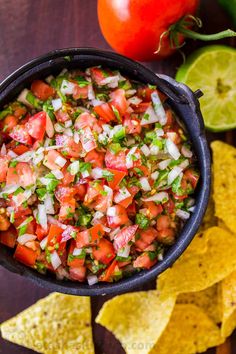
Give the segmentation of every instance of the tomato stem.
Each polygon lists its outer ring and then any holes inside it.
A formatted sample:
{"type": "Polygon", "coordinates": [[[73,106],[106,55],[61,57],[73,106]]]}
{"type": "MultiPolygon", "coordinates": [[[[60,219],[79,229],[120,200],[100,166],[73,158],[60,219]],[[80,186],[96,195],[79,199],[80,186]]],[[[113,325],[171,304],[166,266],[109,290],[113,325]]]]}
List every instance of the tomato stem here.
{"type": "Polygon", "coordinates": [[[180,33],[184,35],[185,37],[194,39],[198,39],[203,41],[218,40],[223,38],[232,37],[236,36],[236,32],[233,32],[235,31],[229,29],[213,34],[202,34],[191,30],[186,28],[179,28],[178,34],[179,33],[180,33]]]}

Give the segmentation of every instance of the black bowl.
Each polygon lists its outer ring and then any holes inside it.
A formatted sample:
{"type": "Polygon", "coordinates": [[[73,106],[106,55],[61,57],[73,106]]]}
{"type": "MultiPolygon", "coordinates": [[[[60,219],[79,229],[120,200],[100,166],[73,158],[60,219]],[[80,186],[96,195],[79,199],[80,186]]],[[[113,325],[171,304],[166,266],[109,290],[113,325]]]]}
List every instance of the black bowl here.
{"type": "Polygon", "coordinates": [[[57,280],[52,274],[42,275],[35,271],[17,262],[12,256],[12,251],[3,245],[0,246],[0,264],[7,269],[13,272],[24,276],[39,285],[47,288],[53,291],[77,295],[86,295],[91,296],[95,295],[116,294],[129,291],[138,286],[151,280],[172,265],[183,252],[192,240],[199,227],[207,206],[210,192],[211,166],[209,150],[204,131],[204,126],[202,117],[199,106],[198,98],[201,94],[201,91],[193,92],[186,86],[177,82],[168,76],[162,75],[157,75],[142,65],[127,58],[112,52],[98,50],[91,48],[70,48],[68,49],[56,50],[33,60],[23,66],[17,70],[1,83],[0,88],[0,109],[7,103],[16,97],[23,88],[31,83],[34,79],[46,77],[48,75],[59,72],[64,68],[72,69],[78,67],[85,68],[90,66],[99,65],[113,69],[118,69],[124,74],[131,78],[141,82],[156,85],[158,89],[167,95],[168,99],[168,103],[183,121],[186,127],[193,144],[194,149],[197,156],[201,175],[200,181],[196,193],[196,207],[192,215],[185,225],[175,244],[167,250],[163,260],[159,262],[149,270],[143,271],[134,275],[129,278],[123,279],[115,283],[100,283],[90,286],[84,283],[57,280]]]}

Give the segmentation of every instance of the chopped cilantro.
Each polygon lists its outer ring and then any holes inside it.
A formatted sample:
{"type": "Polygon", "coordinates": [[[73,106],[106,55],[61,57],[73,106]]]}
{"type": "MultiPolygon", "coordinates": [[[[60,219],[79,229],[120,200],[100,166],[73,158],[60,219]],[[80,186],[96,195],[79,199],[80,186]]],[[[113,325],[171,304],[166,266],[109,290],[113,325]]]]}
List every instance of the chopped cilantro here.
{"type": "Polygon", "coordinates": [[[144,214],[138,213],[137,215],[136,213],[135,221],[136,225],[137,223],[141,229],[147,229],[145,228],[149,227],[150,223],[150,221],[144,214]]]}

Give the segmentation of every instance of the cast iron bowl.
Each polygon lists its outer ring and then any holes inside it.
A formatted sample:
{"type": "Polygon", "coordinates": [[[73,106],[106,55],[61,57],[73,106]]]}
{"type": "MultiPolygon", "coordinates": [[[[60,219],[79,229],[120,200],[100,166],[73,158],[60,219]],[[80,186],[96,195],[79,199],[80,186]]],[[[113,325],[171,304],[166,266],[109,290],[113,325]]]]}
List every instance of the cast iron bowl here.
{"type": "Polygon", "coordinates": [[[0,110],[7,103],[16,97],[22,89],[29,85],[34,79],[43,78],[51,74],[58,73],[64,68],[70,69],[79,67],[84,68],[97,65],[101,65],[113,69],[118,69],[124,74],[133,79],[146,83],[157,85],[158,89],[167,95],[169,104],[182,120],[186,127],[193,144],[198,160],[201,177],[196,193],[196,207],[192,215],[183,228],[176,242],[166,253],[163,260],[159,262],[149,270],[144,270],[128,278],[120,280],[116,283],[99,283],[92,286],[82,283],[63,280],[58,280],[51,274],[43,275],[17,262],[12,256],[12,250],[0,244],[0,265],[13,272],[24,276],[39,285],[47,288],[53,291],[77,295],[85,295],[89,296],[111,294],[116,294],[129,291],[151,280],[171,266],[187,247],[193,238],[199,227],[207,206],[210,190],[210,155],[204,131],[204,126],[202,117],[199,106],[198,97],[201,96],[201,91],[193,92],[186,86],[177,82],[168,76],[162,75],[157,75],[142,65],[136,62],[115,53],[91,48],[70,48],[66,49],[56,50],[33,60],[21,67],[3,81],[0,85],[0,110]]]}

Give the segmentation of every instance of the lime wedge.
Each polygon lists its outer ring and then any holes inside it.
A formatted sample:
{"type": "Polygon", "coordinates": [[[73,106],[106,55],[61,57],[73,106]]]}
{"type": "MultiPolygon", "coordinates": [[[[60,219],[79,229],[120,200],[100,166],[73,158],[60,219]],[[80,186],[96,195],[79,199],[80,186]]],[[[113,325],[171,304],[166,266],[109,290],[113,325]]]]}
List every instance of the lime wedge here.
{"type": "Polygon", "coordinates": [[[236,49],[230,47],[218,45],[213,45],[204,47],[196,51],[188,57],[186,61],[178,70],[176,76],[176,80],[185,83],[194,91],[200,88],[205,95],[200,99],[200,105],[206,128],[213,131],[223,131],[236,128],[236,49]]]}

